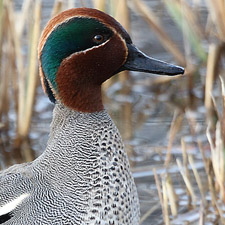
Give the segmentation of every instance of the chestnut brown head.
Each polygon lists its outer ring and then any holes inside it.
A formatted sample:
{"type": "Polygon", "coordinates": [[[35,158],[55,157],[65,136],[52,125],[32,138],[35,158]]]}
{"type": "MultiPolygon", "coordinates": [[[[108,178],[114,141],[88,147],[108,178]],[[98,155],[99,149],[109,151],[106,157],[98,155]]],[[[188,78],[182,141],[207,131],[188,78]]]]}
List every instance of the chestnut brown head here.
{"type": "Polygon", "coordinates": [[[123,27],[114,19],[110,16],[98,10],[87,8],[77,8],[64,11],[49,21],[42,34],[40,41],[38,50],[40,73],[43,89],[52,102],[59,101],[66,106],[78,111],[89,112],[99,111],[103,109],[101,94],[101,84],[112,76],[120,71],[125,70],[142,71],[151,73],[173,75],[184,73],[184,69],[149,57],[140,51],[133,45],[130,37],[123,27]]]}

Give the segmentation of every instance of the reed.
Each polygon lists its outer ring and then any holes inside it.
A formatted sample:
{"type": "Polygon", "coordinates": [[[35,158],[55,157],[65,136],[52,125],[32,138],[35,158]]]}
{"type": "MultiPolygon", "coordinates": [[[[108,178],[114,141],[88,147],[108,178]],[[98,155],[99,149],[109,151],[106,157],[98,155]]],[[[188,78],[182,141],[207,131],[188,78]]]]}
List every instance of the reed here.
{"type": "Polygon", "coordinates": [[[152,30],[156,33],[165,49],[171,53],[174,57],[177,62],[181,65],[185,66],[186,62],[184,57],[182,53],[180,51],[177,46],[171,38],[166,34],[165,30],[161,24],[160,21],[160,19],[156,17],[154,13],[150,8],[146,6],[142,0],[133,0],[134,3],[140,13],[140,14],[147,22],[152,30]]]}
{"type": "MultiPolygon", "coordinates": [[[[200,22],[200,16],[197,8],[193,8],[188,1],[169,0],[164,2],[168,11],[183,33],[184,39],[184,54],[189,77],[186,89],[191,93],[196,86],[193,80],[198,80],[202,76],[201,81],[203,96],[201,99],[204,103],[206,111],[205,115],[206,133],[210,149],[210,155],[206,156],[202,142],[198,140],[198,148],[201,153],[206,180],[201,176],[199,171],[195,168],[196,163],[192,155],[188,153],[186,144],[183,137],[181,141],[183,163],[178,157],[176,161],[186,188],[186,193],[189,197],[186,207],[186,215],[190,212],[199,212],[196,216],[199,224],[204,224],[209,221],[208,215],[217,215],[212,224],[225,224],[224,218],[225,188],[225,156],[224,137],[225,131],[224,125],[225,105],[224,98],[225,94],[224,81],[225,71],[223,61],[225,51],[224,42],[224,33],[225,9],[223,1],[207,1],[209,15],[205,28],[200,22]],[[205,78],[199,69],[205,68],[205,78]],[[194,190],[195,185],[193,182],[196,182],[199,191],[194,190]],[[203,43],[207,43],[207,48],[203,47],[203,43]],[[198,63],[193,65],[193,60],[198,63]],[[217,90],[216,95],[213,93],[217,90]],[[211,206],[214,210],[210,210],[211,206]],[[220,84],[220,89],[217,85],[220,84]],[[208,184],[204,185],[205,181],[208,184]]],[[[199,125],[195,118],[187,115],[188,110],[195,110],[195,107],[188,104],[180,108],[176,109],[184,112],[182,119],[175,115],[171,125],[168,151],[165,165],[169,170],[171,162],[171,158],[174,157],[171,151],[175,137],[180,129],[180,125],[187,116],[192,136],[198,136],[196,127],[199,125]]],[[[176,215],[171,208],[170,217],[170,222],[176,224],[179,220],[183,225],[184,221],[176,219],[176,215]]],[[[164,217],[168,217],[168,212],[164,210],[166,206],[162,206],[162,210],[164,217]]],[[[166,190],[162,190],[161,193],[171,192],[171,187],[166,186],[166,190]]],[[[190,96],[189,102],[193,103],[190,96]]],[[[168,207],[171,206],[171,200],[169,205],[167,201],[168,207]]],[[[159,180],[155,183],[159,185],[159,180]]],[[[178,213],[178,217],[183,214],[178,213]]],[[[189,223],[195,222],[190,220],[189,223]]],[[[162,183],[162,188],[165,188],[162,183]]],[[[159,193],[159,200],[161,198],[159,193]]]]}
{"type": "Polygon", "coordinates": [[[166,185],[165,187],[167,192],[168,198],[170,205],[169,203],[171,213],[173,217],[176,217],[178,214],[178,210],[177,197],[173,184],[171,177],[167,172],[166,177],[166,185]]]}
{"type": "MultiPolygon", "coordinates": [[[[138,81],[133,81],[129,73],[125,72],[112,78],[104,84],[105,100],[106,104],[110,103],[110,97],[106,96],[112,85],[119,85],[117,93],[125,99],[116,109],[108,107],[113,117],[118,116],[125,126],[120,126],[124,140],[132,140],[135,132],[146,120],[150,115],[149,111],[159,103],[161,95],[167,93],[166,100],[168,104],[175,111],[169,130],[167,152],[165,160],[161,166],[166,171],[159,175],[155,169],[153,173],[160,202],[149,208],[140,220],[143,225],[148,218],[153,218],[155,212],[161,205],[164,224],[173,224],[181,217],[190,213],[198,214],[195,221],[189,221],[190,224],[196,222],[203,224],[209,222],[209,215],[215,215],[214,224],[224,224],[225,184],[225,73],[224,65],[225,47],[225,6],[223,0],[207,0],[207,14],[206,23],[202,23],[199,0],[167,0],[161,1],[171,18],[180,30],[183,40],[183,50],[179,49],[174,40],[168,33],[162,19],[148,6],[147,1],[139,0],[92,0],[93,6],[114,16],[132,34],[130,12],[141,17],[146,23],[150,30],[154,32],[164,48],[180,65],[186,66],[186,76],[182,77],[166,78],[159,77],[153,81],[147,78],[139,82],[147,90],[151,87],[151,92],[154,96],[135,112],[135,107],[139,102],[134,102],[125,97],[134,95],[132,88],[133,83],[138,81]],[[181,134],[180,149],[183,157],[179,157],[172,151],[185,122],[189,125],[189,134],[194,140],[192,144],[197,149],[202,165],[201,169],[196,168],[197,161],[189,151],[189,145],[181,134]],[[180,204],[183,196],[176,193],[177,189],[177,177],[183,182],[180,186],[188,198],[185,206],[180,204]],[[197,112],[199,106],[205,109],[203,125],[189,112],[197,112]],[[207,141],[198,139],[199,131],[198,126],[207,136],[207,141]],[[181,171],[176,176],[176,181],[170,170],[173,165],[181,171]],[[206,148],[211,151],[206,154],[206,148]],[[187,93],[183,97],[182,93],[187,93]],[[134,118],[139,118],[134,122],[134,118]]],[[[3,167],[15,161],[21,162],[33,160],[34,154],[28,138],[36,99],[37,87],[39,87],[37,65],[37,46],[40,33],[40,27],[42,19],[42,1],[23,0],[21,11],[15,13],[14,0],[0,0],[0,153],[5,163],[0,164],[3,167]],[[15,115],[14,121],[17,126],[12,126],[11,114],[15,115]]],[[[69,7],[75,6],[89,6],[87,1],[77,0],[55,0],[50,13],[51,17],[69,7]]],[[[139,170],[152,170],[152,166],[140,166],[139,170]]],[[[126,149],[132,149],[133,145],[129,144],[126,149]]],[[[180,224],[186,223],[182,219],[180,224]]]]}
{"type": "MultiPolygon", "coordinates": [[[[166,7],[167,7],[168,11],[174,20],[183,32],[184,40],[185,41],[184,46],[186,51],[188,51],[187,46],[188,45],[190,46],[191,50],[195,53],[198,58],[204,62],[206,61],[207,57],[207,55],[203,47],[202,43],[202,39],[206,38],[205,37],[204,29],[200,26],[199,19],[195,13],[195,11],[188,5],[187,1],[183,0],[182,1],[174,0],[170,0],[168,1],[164,1],[166,7]]],[[[190,57],[189,55],[189,57],[185,57],[186,61],[192,61],[190,57]]],[[[186,52],[185,56],[187,56],[191,53],[186,52]]]]}
{"type": "Polygon", "coordinates": [[[168,167],[170,162],[171,162],[171,153],[173,145],[174,140],[176,135],[179,131],[181,128],[181,127],[183,120],[183,114],[178,108],[176,111],[175,109],[173,120],[172,120],[170,129],[169,134],[169,140],[167,149],[167,153],[165,162],[165,166],[168,167]]]}
{"type": "MultiPolygon", "coordinates": [[[[7,110],[4,106],[5,102],[7,104],[5,101],[7,97],[8,89],[8,84],[7,77],[3,75],[5,72],[6,67],[0,67],[0,75],[1,73],[0,80],[0,116],[3,117],[5,113],[6,114],[7,114],[7,110]]],[[[0,3],[0,63],[3,59],[2,60],[3,51],[3,47],[2,49],[3,44],[6,27],[5,27],[3,22],[5,18],[5,14],[4,9],[3,0],[1,0],[0,3]]],[[[1,129],[3,129],[6,125],[6,123],[1,123],[1,129]]],[[[1,122],[3,122],[2,120],[1,122]]],[[[7,117],[6,118],[7,120],[7,117]]]]}
{"type": "Polygon", "coordinates": [[[28,55],[28,65],[26,73],[26,78],[22,81],[24,82],[23,87],[26,86],[23,103],[22,107],[21,111],[23,111],[22,115],[19,115],[20,120],[19,121],[18,130],[18,134],[21,136],[25,137],[28,135],[31,119],[36,89],[38,76],[37,71],[37,63],[36,56],[37,52],[36,51],[38,44],[40,33],[40,26],[41,6],[41,2],[38,0],[36,0],[34,6],[34,15],[32,24],[29,25],[31,26],[30,33],[30,37],[28,55]]]}
{"type": "Polygon", "coordinates": [[[63,7],[63,1],[59,0],[55,0],[54,3],[53,8],[51,14],[51,18],[55,16],[62,11],[63,7]]]}
{"type": "Polygon", "coordinates": [[[106,1],[104,0],[93,0],[94,8],[98,9],[102,11],[106,11],[106,1]]]}

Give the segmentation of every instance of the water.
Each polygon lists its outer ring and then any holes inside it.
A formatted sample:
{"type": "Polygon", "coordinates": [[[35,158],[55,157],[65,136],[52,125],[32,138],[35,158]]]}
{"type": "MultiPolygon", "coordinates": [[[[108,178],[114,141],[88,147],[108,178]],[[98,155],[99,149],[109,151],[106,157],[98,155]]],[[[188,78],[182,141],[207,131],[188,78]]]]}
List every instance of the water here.
{"type": "MultiPolygon", "coordinates": [[[[162,212],[154,179],[153,168],[156,168],[159,175],[165,174],[167,171],[163,165],[166,157],[169,138],[169,132],[174,113],[174,111],[179,109],[182,105],[187,97],[186,86],[181,84],[186,82],[187,78],[181,78],[168,83],[163,86],[156,82],[157,76],[141,73],[131,73],[131,96],[120,95],[121,85],[118,81],[106,93],[108,100],[106,103],[106,107],[115,121],[124,138],[127,131],[123,129],[124,123],[123,107],[129,102],[132,106],[132,121],[130,121],[133,130],[131,140],[125,140],[127,148],[129,151],[133,174],[136,182],[140,200],[142,216],[152,208],[154,212],[144,220],[143,225],[156,224],[163,224],[162,212]]],[[[173,155],[172,164],[169,170],[177,193],[181,199],[180,203],[183,207],[185,213],[188,200],[184,197],[188,195],[184,190],[184,184],[174,159],[183,157],[180,144],[180,138],[184,137],[188,145],[188,151],[196,158],[195,167],[200,171],[204,170],[199,151],[194,144],[197,138],[191,135],[189,122],[185,118],[180,129],[175,138],[172,150],[173,155]]],[[[45,148],[48,138],[49,126],[51,121],[53,105],[49,101],[43,94],[41,87],[37,88],[37,99],[33,116],[30,134],[30,142],[36,158],[45,148]]],[[[150,30],[148,24],[136,13],[131,3],[131,35],[134,43],[147,54],[159,59],[172,63],[174,63],[172,56],[164,49],[156,35],[150,30]]],[[[182,51],[183,49],[183,38],[181,33],[167,12],[162,1],[156,0],[144,0],[162,21],[166,31],[169,35],[177,44],[182,51]]],[[[194,116],[200,125],[198,135],[203,141],[207,140],[204,134],[205,125],[204,116],[204,110],[202,111],[202,105],[198,101],[199,105],[194,116]]],[[[177,218],[172,224],[184,224],[186,220],[190,220],[193,225],[199,219],[198,210],[190,211],[187,217],[177,218]]],[[[52,1],[43,1],[43,26],[49,18],[53,3],[52,1]]],[[[16,0],[15,5],[17,10],[20,10],[22,1],[16,0]]],[[[206,15],[206,10],[203,5],[201,14],[206,15]]],[[[76,1],[76,6],[80,6],[80,1],[76,1]]],[[[195,91],[200,93],[198,86],[195,91]]],[[[88,6],[91,1],[85,2],[88,6]]],[[[198,188],[195,182],[195,187],[198,188]]]]}

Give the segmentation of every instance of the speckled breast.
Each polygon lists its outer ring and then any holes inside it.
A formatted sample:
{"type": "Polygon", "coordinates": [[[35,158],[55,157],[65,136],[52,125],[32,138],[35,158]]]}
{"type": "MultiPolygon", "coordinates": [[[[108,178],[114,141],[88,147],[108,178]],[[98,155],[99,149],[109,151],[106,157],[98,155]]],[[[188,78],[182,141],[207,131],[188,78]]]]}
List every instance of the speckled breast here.
{"type": "MultiPolygon", "coordinates": [[[[45,180],[40,187],[48,190],[48,201],[53,202],[55,210],[53,215],[60,218],[64,215],[68,225],[74,224],[85,225],[89,224],[98,225],[139,225],[139,204],[136,189],[133,178],[130,171],[127,155],[124,149],[119,132],[108,114],[104,111],[93,113],[79,113],[69,109],[61,105],[56,105],[54,112],[53,124],[52,124],[49,142],[46,151],[33,163],[33,170],[37,181],[45,178],[45,180]]],[[[35,214],[38,219],[37,211],[43,211],[37,208],[35,214]]],[[[46,204],[45,211],[47,207],[51,207],[46,204]]],[[[38,201],[43,201],[41,197],[38,201]]],[[[48,224],[55,224],[53,222],[48,224]]],[[[38,191],[43,192],[43,190],[38,191]]]]}

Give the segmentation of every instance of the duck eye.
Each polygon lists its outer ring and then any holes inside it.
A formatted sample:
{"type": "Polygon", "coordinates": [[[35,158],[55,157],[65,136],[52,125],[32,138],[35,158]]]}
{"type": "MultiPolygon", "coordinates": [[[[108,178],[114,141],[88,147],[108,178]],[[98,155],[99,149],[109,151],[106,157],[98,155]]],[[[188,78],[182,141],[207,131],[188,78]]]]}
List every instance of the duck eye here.
{"type": "Polygon", "coordinates": [[[104,40],[104,39],[103,35],[95,35],[93,39],[94,42],[98,44],[102,43],[104,40]]]}

